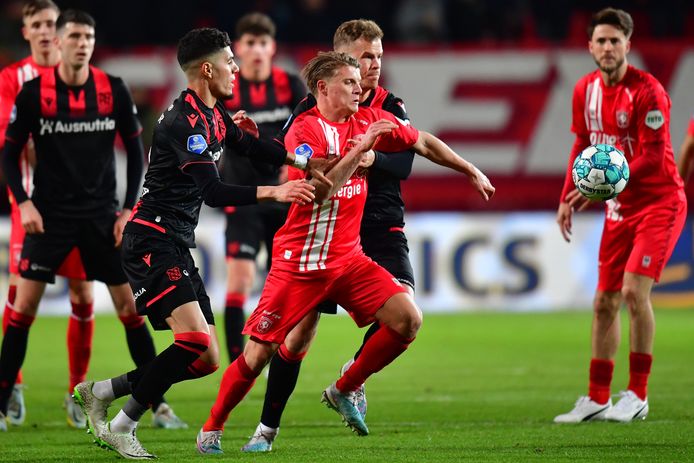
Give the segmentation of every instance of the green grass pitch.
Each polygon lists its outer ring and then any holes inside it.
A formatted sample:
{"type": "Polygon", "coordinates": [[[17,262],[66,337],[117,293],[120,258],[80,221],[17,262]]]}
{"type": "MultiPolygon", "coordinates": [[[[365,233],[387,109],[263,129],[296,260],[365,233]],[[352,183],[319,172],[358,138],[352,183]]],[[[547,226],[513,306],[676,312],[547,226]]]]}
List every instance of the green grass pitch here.
{"type": "MultiPolygon", "coordinates": [[[[591,312],[567,312],[539,314],[481,313],[426,316],[419,338],[401,358],[367,382],[369,437],[358,438],[342,426],[337,415],[319,403],[320,393],[337,375],[338,369],[360,343],[361,335],[348,317],[323,317],[315,344],[304,363],[299,383],[286,411],[279,436],[270,454],[243,454],[239,450],[258,422],[266,380],[262,375],[249,395],[231,416],[222,441],[226,454],[220,457],[197,455],[194,438],[214,399],[222,370],[205,379],[175,385],[166,396],[177,413],[190,424],[190,429],[178,431],[151,429],[151,416],[146,414],[137,433],[146,448],[166,461],[327,462],[470,462],[566,461],[675,462],[694,461],[694,386],[693,361],[694,310],[658,310],[655,359],[650,386],[651,413],[646,421],[628,424],[592,423],[577,425],[553,425],[552,416],[570,409],[578,395],[586,392],[591,312]]],[[[25,374],[28,417],[25,425],[0,434],[0,461],[62,462],[81,461],[115,461],[116,453],[97,448],[85,432],[68,429],[61,406],[67,382],[65,336],[66,318],[39,317],[31,331],[25,374]]],[[[102,379],[125,371],[131,365],[120,323],[112,316],[98,316],[89,378],[102,379]]],[[[613,393],[626,386],[628,373],[627,319],[622,317],[623,339],[616,365],[613,393]]],[[[159,350],[171,342],[170,333],[156,333],[159,350]]]]}

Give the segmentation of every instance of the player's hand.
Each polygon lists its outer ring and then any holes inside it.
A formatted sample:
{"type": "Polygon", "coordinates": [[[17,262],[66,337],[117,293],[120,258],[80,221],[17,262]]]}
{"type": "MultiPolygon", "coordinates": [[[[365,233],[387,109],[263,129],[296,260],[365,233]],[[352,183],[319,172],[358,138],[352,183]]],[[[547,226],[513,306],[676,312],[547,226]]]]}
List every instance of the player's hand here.
{"type": "Polygon", "coordinates": [[[590,205],[592,201],[582,195],[578,189],[574,189],[566,196],[565,201],[570,205],[573,210],[578,211],[582,211],[590,205]]]}
{"type": "Polygon", "coordinates": [[[315,198],[313,191],[315,191],[315,187],[303,179],[299,180],[293,180],[278,186],[273,187],[273,193],[272,197],[275,201],[282,202],[288,202],[297,203],[302,205],[312,202],[315,198]]]}
{"type": "Polygon", "coordinates": [[[361,168],[368,168],[373,165],[373,164],[375,160],[375,152],[372,150],[370,150],[364,153],[363,152],[362,158],[358,166],[361,168]]]}
{"type": "Polygon", "coordinates": [[[572,223],[573,209],[569,203],[562,201],[559,205],[557,212],[556,222],[558,224],[563,237],[566,242],[570,242],[572,231],[572,223]]]}
{"type": "Polygon", "coordinates": [[[122,237],[124,228],[128,221],[131,214],[131,209],[123,209],[119,214],[114,224],[113,231],[114,238],[115,242],[115,248],[120,247],[122,241],[122,237]]]}
{"type": "Polygon", "coordinates": [[[236,112],[232,117],[233,122],[241,129],[245,132],[257,138],[259,137],[259,130],[257,124],[251,118],[247,116],[246,111],[242,110],[236,112]]]}
{"type": "Polygon", "coordinates": [[[487,176],[476,167],[472,166],[472,171],[468,177],[474,188],[475,188],[485,201],[487,201],[492,198],[495,192],[495,188],[491,183],[487,176]]]}
{"type": "Polygon", "coordinates": [[[42,216],[33,204],[32,200],[26,200],[19,205],[22,226],[27,234],[40,234],[44,233],[44,229],[42,216]]]}
{"type": "Polygon", "coordinates": [[[356,148],[362,152],[366,152],[372,149],[379,137],[390,132],[398,127],[397,124],[386,119],[382,119],[372,123],[364,134],[357,141],[356,148]]]}

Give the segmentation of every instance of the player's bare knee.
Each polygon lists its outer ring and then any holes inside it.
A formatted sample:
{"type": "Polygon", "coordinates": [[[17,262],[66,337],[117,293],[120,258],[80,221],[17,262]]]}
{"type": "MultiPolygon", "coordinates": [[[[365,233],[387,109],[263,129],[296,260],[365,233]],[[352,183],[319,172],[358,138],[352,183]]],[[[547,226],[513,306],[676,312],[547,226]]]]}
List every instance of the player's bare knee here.
{"type": "Polygon", "coordinates": [[[259,374],[262,370],[269,362],[272,357],[279,347],[279,344],[265,342],[256,340],[252,337],[246,344],[244,349],[243,356],[247,365],[254,373],[259,374]]]}
{"type": "Polygon", "coordinates": [[[69,297],[71,302],[79,304],[93,304],[93,284],[89,281],[70,279],[68,282],[69,297]]]}
{"type": "Polygon", "coordinates": [[[618,314],[621,301],[621,296],[619,292],[608,292],[598,291],[595,296],[594,303],[594,311],[597,316],[603,318],[614,318],[618,314]]]}
{"type": "Polygon", "coordinates": [[[634,285],[627,285],[625,284],[622,289],[621,293],[624,300],[631,315],[636,315],[649,307],[650,307],[649,300],[649,294],[634,285]]]}

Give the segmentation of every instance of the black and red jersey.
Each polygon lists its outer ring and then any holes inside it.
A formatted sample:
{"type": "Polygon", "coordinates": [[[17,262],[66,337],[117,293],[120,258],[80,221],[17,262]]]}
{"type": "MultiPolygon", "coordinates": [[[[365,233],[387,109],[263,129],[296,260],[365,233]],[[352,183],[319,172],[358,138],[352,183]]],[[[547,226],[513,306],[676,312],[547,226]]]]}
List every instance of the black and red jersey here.
{"type": "MultiPolygon", "coordinates": [[[[271,74],[265,81],[257,82],[247,80],[238,72],[234,86],[234,94],[232,98],[223,102],[230,115],[240,110],[245,110],[248,116],[257,122],[261,139],[271,140],[276,133],[280,131],[296,106],[306,94],[306,88],[299,77],[278,67],[273,67],[271,74]]],[[[227,182],[242,185],[278,185],[279,168],[239,155],[234,149],[227,149],[222,164],[222,177],[227,182]]]]}
{"type": "Polygon", "coordinates": [[[140,134],[141,128],[130,93],[120,78],[109,75],[97,68],[90,67],[89,77],[83,86],[76,87],[68,86],[59,78],[57,67],[25,83],[15,100],[16,110],[6,132],[7,140],[23,146],[31,134],[35,147],[37,161],[33,179],[34,189],[31,199],[41,214],[48,217],[73,218],[86,218],[115,213],[118,207],[116,196],[116,177],[114,143],[117,132],[125,139],[136,137],[140,134]]]}
{"type": "Polygon", "coordinates": [[[163,234],[188,247],[195,247],[194,231],[199,219],[199,214],[203,200],[202,192],[189,172],[195,164],[209,164],[213,165],[214,179],[219,180],[217,169],[218,162],[226,148],[234,148],[240,155],[264,157],[265,162],[281,165],[286,157],[286,152],[277,148],[275,143],[264,143],[245,133],[235,125],[226,111],[222,102],[218,101],[212,108],[206,106],[194,91],[186,89],[160,117],[154,131],[149,157],[149,164],[144,183],[142,195],[136,206],[126,227],[127,232],[163,234]]]}
{"type": "MultiPolygon", "coordinates": [[[[376,160],[369,169],[368,178],[369,186],[361,225],[362,229],[369,228],[402,228],[404,224],[404,204],[401,194],[400,182],[408,177],[412,167],[414,156],[414,151],[406,151],[399,153],[377,153],[376,160]]],[[[379,108],[389,112],[404,121],[409,120],[402,100],[381,87],[377,87],[360,106],[379,108]]],[[[312,94],[308,94],[294,110],[290,119],[275,137],[276,142],[284,144],[284,139],[294,120],[301,114],[316,106],[316,99],[312,94]]]]}

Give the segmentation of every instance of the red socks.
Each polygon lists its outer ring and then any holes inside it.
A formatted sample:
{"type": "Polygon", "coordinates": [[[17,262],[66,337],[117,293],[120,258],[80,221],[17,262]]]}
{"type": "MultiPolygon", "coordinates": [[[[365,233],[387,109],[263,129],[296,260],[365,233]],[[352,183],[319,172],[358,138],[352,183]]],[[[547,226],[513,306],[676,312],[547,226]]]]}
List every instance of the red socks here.
{"type": "Polygon", "coordinates": [[[652,363],[653,356],[650,354],[631,352],[629,357],[630,365],[630,379],[628,389],[634,392],[641,400],[645,400],[647,396],[647,385],[652,363]]]}
{"type": "Polygon", "coordinates": [[[76,385],[85,380],[90,361],[94,328],[94,324],[93,303],[86,304],[82,304],[71,302],[72,308],[72,312],[68,322],[67,338],[69,373],[69,393],[73,390],[76,385]]]}
{"type": "Polygon", "coordinates": [[[226,421],[231,411],[245,396],[252,387],[258,374],[252,371],[248,366],[243,355],[240,355],[234,362],[229,365],[224,373],[220,386],[217,398],[212,408],[209,416],[203,427],[203,431],[207,432],[213,430],[223,430],[226,421]]]}
{"type": "Polygon", "coordinates": [[[592,400],[599,404],[606,404],[610,398],[610,387],[612,379],[614,367],[614,363],[612,360],[592,358],[590,364],[589,387],[589,395],[592,400]]]}
{"type": "Polygon", "coordinates": [[[367,341],[363,348],[362,352],[354,363],[337,382],[336,386],[338,390],[344,393],[356,390],[363,384],[370,375],[379,371],[390,363],[407,349],[410,344],[414,339],[406,339],[396,332],[384,325],[379,328],[367,341]]]}

